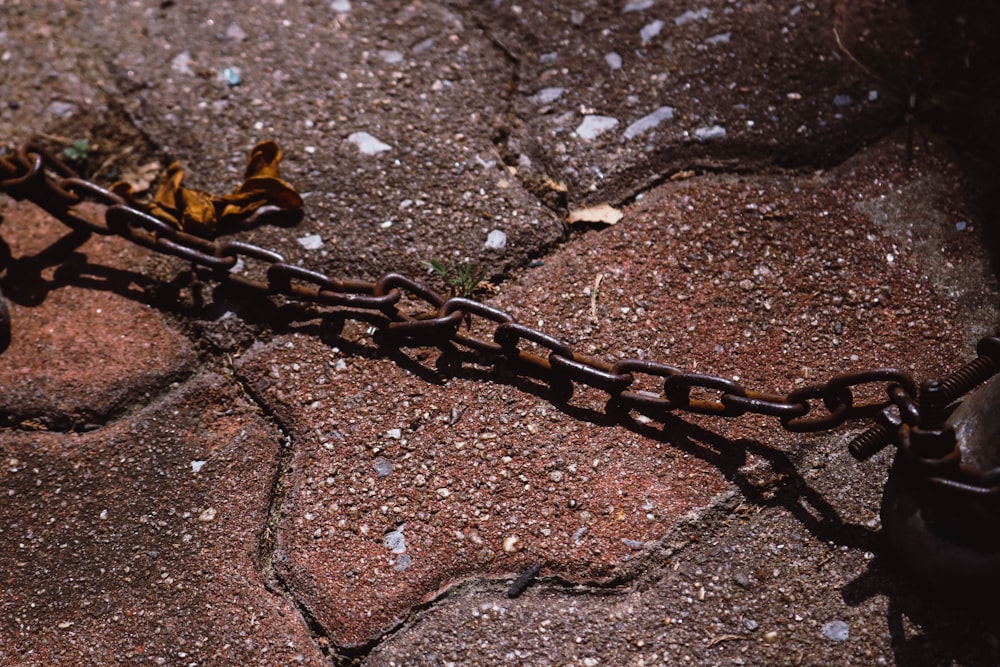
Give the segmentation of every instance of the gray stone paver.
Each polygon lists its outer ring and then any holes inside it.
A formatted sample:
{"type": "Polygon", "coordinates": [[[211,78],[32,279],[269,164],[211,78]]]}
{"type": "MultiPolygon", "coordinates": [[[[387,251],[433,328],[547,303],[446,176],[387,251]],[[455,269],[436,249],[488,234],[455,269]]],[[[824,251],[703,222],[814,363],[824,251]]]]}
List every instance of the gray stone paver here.
{"type": "MultiPolygon", "coordinates": [[[[457,377],[438,377],[433,350],[381,355],[359,321],[267,324],[271,305],[180,280],[181,305],[166,304],[164,284],[184,277],[185,266],[110,238],[92,239],[64,262],[21,281],[9,262],[45,249],[65,231],[27,206],[2,200],[0,279],[14,318],[14,339],[0,355],[0,485],[0,664],[347,664],[346,653],[366,664],[992,664],[998,660],[995,612],[965,612],[928,598],[891,557],[879,535],[878,505],[889,454],[859,467],[843,451],[854,426],[823,436],[789,436],[767,419],[608,423],[598,391],[578,391],[568,406],[553,405],[542,387],[467,365],[457,377]],[[545,564],[535,585],[515,601],[504,596],[509,580],[532,564],[545,564]]],[[[950,83],[944,63],[982,73],[981,27],[958,7],[940,5],[939,32],[918,21],[932,3],[657,1],[603,3],[315,2],[0,2],[0,141],[17,143],[43,131],[55,142],[89,136],[104,184],[153,160],[184,162],[190,184],[221,192],[235,188],[250,145],[274,137],[286,151],[281,173],[305,194],[307,217],[298,228],[263,227],[239,235],[334,276],[373,277],[396,268],[420,276],[427,260],[475,261],[503,280],[492,302],[600,357],[647,356],[697,371],[734,376],[756,389],[783,391],[848,368],[897,363],[920,377],[956,366],[997,323],[997,293],[984,248],[989,209],[966,161],[920,125],[899,128],[910,97],[950,83]],[[569,209],[606,201],[625,213],[611,229],[563,223],[569,209]],[[923,47],[956,30],[960,39],[936,56],[923,47]],[[313,233],[323,245],[309,250],[298,240],[313,233]]]]}

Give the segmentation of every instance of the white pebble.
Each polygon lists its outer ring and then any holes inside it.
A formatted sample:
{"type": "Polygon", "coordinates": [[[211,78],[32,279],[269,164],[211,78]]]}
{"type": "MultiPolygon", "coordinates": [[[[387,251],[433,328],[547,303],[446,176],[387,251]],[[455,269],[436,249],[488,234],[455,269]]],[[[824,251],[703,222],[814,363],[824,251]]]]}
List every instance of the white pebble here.
{"type": "Polygon", "coordinates": [[[495,228],[494,230],[490,231],[484,244],[484,249],[497,250],[503,249],[506,245],[507,241],[507,237],[506,233],[495,228]]]}
{"type": "Polygon", "coordinates": [[[665,24],[663,20],[656,20],[641,28],[640,35],[644,45],[657,36],[662,30],[665,24]]]}
{"type": "Polygon", "coordinates": [[[628,126],[623,134],[626,139],[631,139],[655,127],[665,120],[673,119],[674,110],[671,106],[662,106],[652,113],[637,120],[628,126]]]}
{"type": "Polygon", "coordinates": [[[560,97],[565,92],[565,88],[557,87],[548,87],[540,90],[527,99],[533,103],[539,105],[550,104],[560,97]]]}
{"type": "Polygon", "coordinates": [[[700,127],[694,131],[695,138],[701,141],[723,138],[725,137],[727,133],[724,127],[717,125],[700,127]]]}
{"type": "Polygon", "coordinates": [[[304,248],[308,250],[313,250],[321,248],[324,244],[320,234],[310,234],[297,239],[298,243],[304,248]]]}
{"type": "Polygon", "coordinates": [[[620,70],[622,67],[622,59],[620,55],[616,52],[608,52],[604,57],[605,61],[612,70],[620,70]]]}
{"type": "Polygon", "coordinates": [[[393,554],[403,554],[407,549],[405,539],[402,531],[403,525],[385,536],[384,544],[393,554]]]}
{"type": "Polygon", "coordinates": [[[701,8],[701,9],[694,11],[689,10],[680,15],[675,18],[675,25],[680,26],[691,21],[707,19],[711,11],[706,7],[701,8]]]}
{"type": "Polygon", "coordinates": [[[821,632],[826,639],[836,642],[840,642],[849,638],[849,625],[845,622],[841,620],[837,620],[826,623],[822,627],[821,632]]]}
{"type": "Polygon", "coordinates": [[[355,145],[363,155],[374,155],[391,150],[391,146],[379,140],[370,134],[362,131],[363,132],[356,132],[347,137],[347,141],[355,145]]]}
{"type": "Polygon", "coordinates": [[[656,0],[629,0],[621,12],[626,13],[634,11],[639,11],[647,9],[653,6],[656,0]]]}
{"type": "Polygon", "coordinates": [[[171,62],[171,69],[176,72],[187,75],[193,75],[194,73],[190,67],[191,57],[189,51],[184,51],[173,58],[171,62]]]}
{"type": "Polygon", "coordinates": [[[209,522],[213,521],[216,516],[217,512],[215,508],[208,508],[200,513],[199,517],[199,521],[204,522],[209,522]]]}
{"type": "Polygon", "coordinates": [[[192,460],[191,463],[192,472],[196,473],[200,472],[200,471],[205,464],[207,462],[203,460],[192,460]]]}
{"type": "Polygon", "coordinates": [[[587,140],[591,140],[617,126],[619,122],[616,118],[608,116],[594,115],[587,115],[575,131],[576,135],[582,139],[587,140]]]}

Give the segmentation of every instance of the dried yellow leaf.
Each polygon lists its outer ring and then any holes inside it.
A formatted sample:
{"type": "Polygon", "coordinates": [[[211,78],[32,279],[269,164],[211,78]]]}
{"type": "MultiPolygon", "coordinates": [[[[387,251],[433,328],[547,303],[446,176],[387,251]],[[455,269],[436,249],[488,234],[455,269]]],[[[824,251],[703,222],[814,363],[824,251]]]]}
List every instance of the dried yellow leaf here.
{"type": "Polygon", "coordinates": [[[242,220],[259,208],[266,205],[288,210],[302,209],[303,203],[301,197],[293,187],[279,178],[279,164],[283,154],[275,141],[264,141],[256,145],[250,152],[243,182],[234,192],[219,197],[183,186],[184,171],[178,163],[171,164],[149,208],[151,214],[172,223],[185,232],[208,238],[213,237],[242,220]]]}

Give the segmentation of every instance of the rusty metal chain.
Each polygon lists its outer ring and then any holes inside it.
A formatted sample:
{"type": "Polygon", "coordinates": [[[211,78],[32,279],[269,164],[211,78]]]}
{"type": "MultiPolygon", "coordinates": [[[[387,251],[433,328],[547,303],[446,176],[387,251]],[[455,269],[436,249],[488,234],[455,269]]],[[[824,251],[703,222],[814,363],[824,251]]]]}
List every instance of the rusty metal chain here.
{"type": "MultiPolygon", "coordinates": [[[[732,418],[752,413],[776,418],[788,432],[829,431],[849,420],[874,418],[875,425],[849,443],[849,451],[859,461],[894,443],[916,466],[926,471],[927,482],[941,489],[1000,499],[1000,470],[977,470],[961,464],[961,454],[953,439],[925,437],[942,429],[947,406],[1000,370],[1000,338],[984,338],[978,348],[978,358],[941,381],[927,381],[919,389],[910,375],[890,367],[838,374],[825,382],[807,385],[784,395],[756,392],[729,378],[690,372],[656,361],[629,359],[610,362],[577,352],[568,343],[518,321],[501,309],[463,297],[446,298],[421,282],[399,273],[388,273],[375,281],[339,279],[286,262],[283,256],[265,248],[234,240],[209,240],[186,232],[145,212],[122,197],[82,178],[38,146],[0,152],[0,192],[32,202],[80,233],[119,236],[141,246],[189,261],[209,273],[214,280],[262,295],[275,295],[316,306],[380,314],[375,342],[386,347],[437,346],[447,354],[464,347],[483,360],[547,382],[556,401],[568,401],[577,386],[594,388],[608,395],[606,411],[619,414],[633,411],[660,422],[674,410],[732,418]],[[90,219],[73,209],[85,200],[105,206],[103,220],[90,219]],[[856,388],[868,385],[882,390],[884,401],[856,402],[856,388]],[[493,328],[489,338],[472,336],[473,322],[493,328]],[[644,375],[663,388],[656,393],[639,389],[644,375]],[[403,307],[415,302],[422,305],[413,311],[403,307]],[[258,271],[247,271],[251,264],[259,264],[258,271]]],[[[0,295],[0,335],[9,336],[10,319],[0,295]]]]}

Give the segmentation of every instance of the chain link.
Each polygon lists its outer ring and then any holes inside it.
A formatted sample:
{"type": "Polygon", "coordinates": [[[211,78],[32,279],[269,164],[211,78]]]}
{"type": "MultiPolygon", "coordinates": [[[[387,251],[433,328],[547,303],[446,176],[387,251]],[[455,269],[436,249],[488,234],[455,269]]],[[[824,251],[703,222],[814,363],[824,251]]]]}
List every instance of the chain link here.
{"type": "MultiPolygon", "coordinates": [[[[777,418],[783,428],[794,433],[832,430],[848,420],[874,418],[876,424],[850,444],[850,452],[861,461],[896,439],[902,452],[925,470],[928,483],[950,491],[1000,497],[1000,470],[984,471],[961,465],[957,445],[943,452],[927,452],[912,443],[911,433],[920,433],[920,402],[914,379],[896,368],[879,368],[836,375],[825,382],[798,388],[785,395],[759,393],[725,377],[683,371],[678,367],[643,359],[624,359],[612,363],[574,351],[571,345],[549,334],[520,323],[504,310],[466,298],[446,298],[419,281],[393,271],[374,282],[335,279],[320,272],[287,263],[281,254],[239,240],[214,241],[189,234],[145,212],[118,195],[84,179],[39,148],[30,145],[21,150],[0,152],[0,192],[33,202],[69,226],[86,234],[116,235],[154,251],[178,257],[206,270],[215,280],[263,295],[276,295],[313,305],[373,312],[384,316],[376,319],[376,343],[391,347],[434,345],[446,350],[459,346],[471,350],[488,363],[501,364],[548,383],[556,400],[569,400],[577,384],[607,393],[607,411],[622,414],[632,411],[662,422],[669,412],[677,411],[731,418],[754,414],[777,418]],[[103,220],[93,220],[74,209],[84,200],[105,206],[103,220]],[[886,399],[856,403],[855,388],[874,385],[886,399]],[[491,340],[471,335],[473,319],[493,328],[491,340]],[[658,392],[639,389],[643,375],[662,385],[658,392]],[[249,271],[249,264],[263,264],[261,271],[249,271]],[[418,310],[405,310],[402,305],[418,304],[418,310]],[[715,399],[700,397],[715,392],[715,399]]],[[[1000,370],[1000,338],[985,338],[978,347],[979,357],[941,382],[943,400],[950,403],[1000,370]]],[[[10,317],[0,296],[0,338],[9,336],[10,317]]],[[[280,215],[280,211],[268,210],[261,215],[280,215]]]]}

